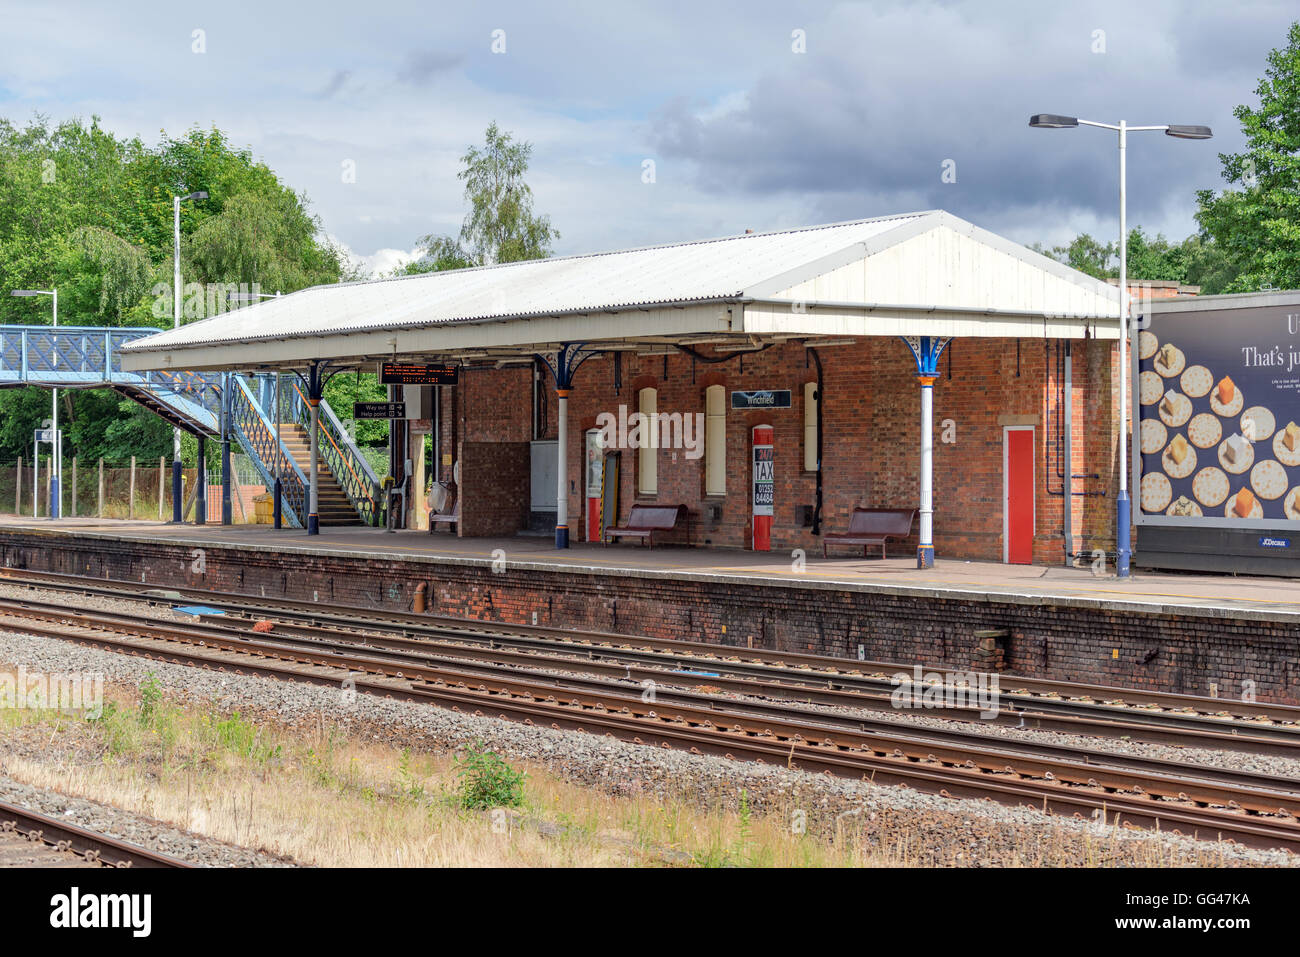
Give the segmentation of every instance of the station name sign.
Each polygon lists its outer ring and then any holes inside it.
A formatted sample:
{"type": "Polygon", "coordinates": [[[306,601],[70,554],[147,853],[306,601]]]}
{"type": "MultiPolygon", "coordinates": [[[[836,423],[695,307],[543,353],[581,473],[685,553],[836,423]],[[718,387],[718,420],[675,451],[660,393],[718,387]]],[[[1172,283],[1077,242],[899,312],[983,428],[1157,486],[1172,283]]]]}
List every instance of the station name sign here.
{"type": "Polygon", "coordinates": [[[353,409],[353,418],[360,420],[383,419],[406,419],[406,402],[356,402],[353,409]]]}
{"type": "Polygon", "coordinates": [[[424,385],[452,385],[458,382],[458,368],[453,366],[435,366],[423,364],[390,362],[381,363],[379,382],[383,384],[424,385]]]}
{"type": "Polygon", "coordinates": [[[731,408],[736,409],[755,409],[790,408],[792,403],[792,394],[790,390],[763,390],[759,391],[731,391],[731,408]]]}

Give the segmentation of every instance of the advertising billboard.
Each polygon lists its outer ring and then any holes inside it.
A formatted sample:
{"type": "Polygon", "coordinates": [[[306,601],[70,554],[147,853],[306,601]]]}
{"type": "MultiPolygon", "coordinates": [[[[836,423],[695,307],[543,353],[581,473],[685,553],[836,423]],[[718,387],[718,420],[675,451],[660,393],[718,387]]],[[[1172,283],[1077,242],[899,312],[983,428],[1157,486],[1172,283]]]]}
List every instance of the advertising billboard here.
{"type": "Polygon", "coordinates": [[[1152,308],[1138,319],[1134,345],[1134,414],[1135,514],[1138,524],[1207,529],[1236,529],[1252,533],[1300,531],[1300,306],[1293,302],[1252,308],[1152,308]]]}

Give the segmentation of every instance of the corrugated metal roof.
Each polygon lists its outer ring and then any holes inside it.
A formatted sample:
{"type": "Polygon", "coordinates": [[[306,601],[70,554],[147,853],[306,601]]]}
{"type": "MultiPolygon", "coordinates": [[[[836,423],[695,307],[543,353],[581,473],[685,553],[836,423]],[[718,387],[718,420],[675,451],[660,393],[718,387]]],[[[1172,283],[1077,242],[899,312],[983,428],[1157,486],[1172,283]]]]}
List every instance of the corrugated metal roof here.
{"type": "Polygon", "coordinates": [[[419,327],[447,323],[738,298],[751,287],[925,217],[938,216],[937,212],[921,212],[784,231],[752,234],[612,252],[563,257],[389,279],[313,287],[161,333],[125,347],[133,353],[231,343],[419,327]]]}

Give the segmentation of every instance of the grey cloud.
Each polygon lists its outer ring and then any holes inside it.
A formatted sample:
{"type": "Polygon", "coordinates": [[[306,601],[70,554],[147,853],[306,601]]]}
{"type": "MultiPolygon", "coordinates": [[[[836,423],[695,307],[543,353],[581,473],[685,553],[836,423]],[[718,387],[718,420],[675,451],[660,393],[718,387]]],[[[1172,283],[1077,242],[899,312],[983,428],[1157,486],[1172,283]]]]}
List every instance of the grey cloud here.
{"type": "Polygon", "coordinates": [[[437,74],[454,69],[462,63],[464,58],[461,54],[455,54],[430,50],[432,51],[418,51],[408,54],[404,63],[397,72],[398,79],[403,82],[417,85],[425,83],[437,74]]]}
{"type": "Polygon", "coordinates": [[[799,196],[818,217],[841,219],[918,207],[942,207],[996,229],[1001,221],[1023,221],[1026,209],[1038,209],[1046,219],[1086,210],[1105,220],[1115,216],[1118,173],[1114,134],[1094,129],[1043,131],[1026,127],[1031,112],[1073,113],[1102,121],[1209,123],[1217,132],[1210,143],[1174,140],[1156,133],[1132,134],[1129,141],[1129,219],[1153,231],[1164,227],[1170,210],[1179,210],[1173,231],[1191,231],[1196,188],[1222,188],[1218,153],[1239,149],[1242,140],[1231,109],[1251,93],[1227,65],[1222,72],[1202,70],[1198,62],[1219,43],[1230,63],[1240,60],[1251,77],[1262,73],[1266,49],[1284,42],[1287,19],[1268,9],[1230,19],[1215,14],[1202,29],[1180,22],[1178,35],[1154,32],[1140,19],[1110,30],[1111,54],[1089,55],[1090,30],[1053,20],[1019,21],[1020,34],[1007,22],[976,21],[935,10],[909,20],[854,13],[819,31],[821,54],[787,57],[772,64],[749,86],[741,104],[720,111],[679,96],[668,99],[650,118],[649,138],[665,163],[688,163],[698,188],[709,194],[755,197],[799,196]],[[942,163],[955,162],[956,183],[941,181],[942,163]]]}
{"type": "Polygon", "coordinates": [[[332,97],[342,89],[352,77],[351,71],[345,70],[338,70],[331,77],[325,86],[318,94],[318,98],[325,99],[332,97]]]}

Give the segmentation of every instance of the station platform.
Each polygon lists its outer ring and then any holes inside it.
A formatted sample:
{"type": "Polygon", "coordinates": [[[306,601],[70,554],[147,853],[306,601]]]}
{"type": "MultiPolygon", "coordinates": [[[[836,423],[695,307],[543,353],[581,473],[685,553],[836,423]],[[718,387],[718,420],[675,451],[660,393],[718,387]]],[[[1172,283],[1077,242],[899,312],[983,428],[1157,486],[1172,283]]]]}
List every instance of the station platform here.
{"type": "Polygon", "coordinates": [[[912,554],[884,559],[806,554],[800,566],[789,553],[716,548],[572,543],[568,550],[555,549],[551,537],[526,535],[491,538],[459,538],[444,531],[386,531],[356,526],[325,527],[318,536],[307,536],[303,530],[258,525],[202,526],[89,518],[37,519],[0,515],[0,527],[52,534],[192,546],[217,546],[292,554],[487,565],[503,559],[510,568],[718,582],[759,582],[814,589],[882,590],[920,598],[969,596],[1134,609],[1178,611],[1201,609],[1219,615],[1234,612],[1300,624],[1300,589],[1293,580],[1257,576],[1213,575],[1136,571],[1128,580],[1082,568],[945,560],[939,555],[932,569],[917,570],[912,554]]]}

